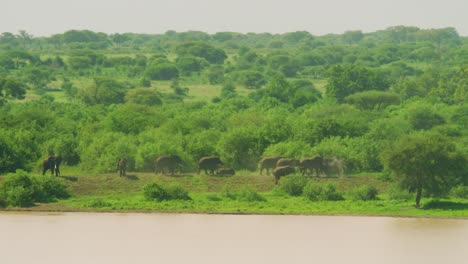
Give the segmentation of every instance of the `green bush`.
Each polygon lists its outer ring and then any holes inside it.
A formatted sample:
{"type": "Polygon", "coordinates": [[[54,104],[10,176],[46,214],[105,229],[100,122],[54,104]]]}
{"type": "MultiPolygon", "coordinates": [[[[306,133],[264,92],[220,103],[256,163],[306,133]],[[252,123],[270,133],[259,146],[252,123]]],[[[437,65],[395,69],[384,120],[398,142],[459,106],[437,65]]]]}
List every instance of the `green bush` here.
{"type": "Polygon", "coordinates": [[[457,198],[467,199],[468,197],[468,186],[460,185],[457,186],[451,189],[450,194],[450,196],[457,198]]]}
{"type": "Polygon", "coordinates": [[[305,197],[312,201],[333,201],[344,200],[344,199],[341,193],[337,191],[336,187],[334,184],[328,183],[324,185],[314,182],[310,181],[304,188],[303,192],[305,197]]]}
{"type": "Polygon", "coordinates": [[[173,183],[166,186],[166,192],[171,200],[191,200],[187,190],[183,188],[180,184],[176,183],[173,183]]]}
{"type": "Polygon", "coordinates": [[[307,183],[307,179],[305,177],[298,175],[290,175],[292,176],[287,176],[282,178],[280,182],[280,187],[288,194],[292,196],[298,196],[302,195],[304,187],[305,187],[307,183]]]}
{"type": "Polygon", "coordinates": [[[160,201],[165,200],[169,200],[169,197],[165,189],[162,185],[152,182],[154,183],[149,183],[144,186],[143,189],[143,193],[146,200],[156,200],[160,201]]]}
{"type": "Polygon", "coordinates": [[[32,206],[34,203],[33,196],[33,192],[31,188],[27,188],[20,186],[16,186],[12,188],[11,188],[6,191],[7,203],[9,205],[15,207],[25,207],[32,206]]]}
{"type": "Polygon", "coordinates": [[[55,177],[46,176],[44,177],[37,177],[33,178],[33,182],[35,187],[36,187],[33,194],[34,196],[34,200],[40,202],[46,202],[61,198],[64,199],[70,197],[70,195],[66,188],[66,186],[63,181],[55,177]]]}
{"type": "Polygon", "coordinates": [[[224,185],[222,190],[221,191],[221,195],[227,198],[232,199],[236,199],[237,196],[234,190],[233,190],[231,185],[224,185]]]}
{"type": "Polygon", "coordinates": [[[143,193],[146,200],[156,200],[160,201],[167,200],[191,200],[190,196],[188,195],[188,191],[184,189],[181,185],[175,183],[165,186],[154,182],[146,184],[143,188],[143,193]]]}
{"type": "Polygon", "coordinates": [[[64,183],[59,178],[44,176],[32,176],[22,170],[18,170],[15,174],[8,174],[0,190],[0,196],[6,205],[24,207],[33,205],[36,202],[49,202],[59,198],[67,198],[70,196],[64,183]]]}
{"type": "Polygon", "coordinates": [[[253,188],[248,186],[243,186],[237,193],[237,198],[239,201],[254,202],[258,201],[261,202],[266,201],[266,199],[262,196],[253,188]]]}
{"type": "Polygon", "coordinates": [[[359,200],[364,201],[372,200],[376,200],[377,198],[378,191],[376,187],[364,185],[365,186],[363,186],[356,188],[350,192],[350,197],[351,195],[352,200],[359,201],[359,200]]]}

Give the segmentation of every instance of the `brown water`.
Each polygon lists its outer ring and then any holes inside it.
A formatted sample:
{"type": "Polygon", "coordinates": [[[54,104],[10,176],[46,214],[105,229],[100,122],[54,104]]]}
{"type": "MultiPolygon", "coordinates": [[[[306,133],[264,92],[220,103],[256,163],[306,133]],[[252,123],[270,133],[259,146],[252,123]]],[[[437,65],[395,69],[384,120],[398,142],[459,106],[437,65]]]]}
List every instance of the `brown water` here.
{"type": "Polygon", "coordinates": [[[219,264],[230,263],[242,264],[259,263],[279,263],[284,264],[301,263],[366,263],[379,264],[420,263],[429,264],[433,263],[462,264],[468,263],[468,220],[422,219],[372,217],[310,216],[255,216],[221,215],[159,214],[105,214],[83,213],[43,214],[0,213],[0,264],[45,263],[83,264],[158,263],[215,263],[219,264]]]}

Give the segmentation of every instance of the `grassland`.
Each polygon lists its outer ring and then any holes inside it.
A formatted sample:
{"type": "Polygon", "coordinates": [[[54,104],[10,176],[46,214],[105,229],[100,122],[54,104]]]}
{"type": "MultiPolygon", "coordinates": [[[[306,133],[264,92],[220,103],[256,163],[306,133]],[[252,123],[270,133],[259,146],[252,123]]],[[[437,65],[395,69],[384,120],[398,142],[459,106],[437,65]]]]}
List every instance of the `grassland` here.
{"type": "Polygon", "coordinates": [[[440,217],[463,218],[468,217],[468,201],[461,199],[439,200],[423,199],[423,208],[419,209],[415,208],[413,199],[391,200],[387,194],[391,187],[392,183],[379,180],[376,175],[352,175],[341,178],[320,178],[311,180],[323,183],[332,182],[345,197],[344,201],[311,201],[302,196],[290,196],[282,192],[274,185],[273,176],[263,175],[253,172],[243,171],[234,176],[228,177],[221,177],[206,175],[187,174],[176,176],[156,175],[152,173],[130,173],[125,177],[120,177],[116,174],[90,174],[72,173],[62,177],[73,197],[52,203],[43,203],[27,208],[9,208],[5,210],[44,211],[86,211],[109,212],[168,212],[240,214],[286,214],[351,215],[392,216],[417,217],[440,217]],[[163,184],[178,183],[190,192],[191,200],[155,201],[145,200],[143,196],[143,186],[150,182],[156,182],[163,184]],[[375,186],[379,192],[378,199],[370,201],[356,201],[351,199],[348,194],[352,190],[361,185],[375,186]],[[247,186],[256,190],[266,201],[245,201],[226,196],[226,190],[233,192],[239,191],[247,186]]]}

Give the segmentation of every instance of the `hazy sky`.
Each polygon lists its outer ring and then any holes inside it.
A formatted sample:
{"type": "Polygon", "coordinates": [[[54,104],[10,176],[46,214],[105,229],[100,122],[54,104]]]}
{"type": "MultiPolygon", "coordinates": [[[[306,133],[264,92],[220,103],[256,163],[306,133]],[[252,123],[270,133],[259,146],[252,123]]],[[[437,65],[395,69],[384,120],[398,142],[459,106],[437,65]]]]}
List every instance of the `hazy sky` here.
{"type": "Polygon", "coordinates": [[[169,30],[181,31],[196,30],[212,33],[223,31],[242,32],[260,32],[281,33],[302,30],[308,31],[315,35],[321,35],[329,33],[342,33],[348,30],[360,30],[367,32],[379,30],[398,25],[416,26],[420,28],[432,28],[455,27],[460,35],[468,36],[468,0],[0,0],[0,32],[11,32],[16,34],[21,29],[35,36],[46,36],[72,29],[87,29],[100,32],[111,33],[133,32],[138,33],[163,33],[169,30]]]}

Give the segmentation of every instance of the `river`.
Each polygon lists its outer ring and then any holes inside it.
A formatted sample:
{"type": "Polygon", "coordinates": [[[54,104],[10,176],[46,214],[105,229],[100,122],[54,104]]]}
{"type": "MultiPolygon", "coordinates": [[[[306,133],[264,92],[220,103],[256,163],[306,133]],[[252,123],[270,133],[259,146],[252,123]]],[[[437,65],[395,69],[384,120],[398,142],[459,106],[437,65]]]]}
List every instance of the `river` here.
{"type": "Polygon", "coordinates": [[[438,263],[463,264],[468,263],[468,220],[374,217],[316,216],[228,215],[182,214],[60,213],[20,213],[2,212],[0,216],[0,263],[5,264],[41,263],[54,264],[95,264],[185,263],[215,263],[219,264],[234,263],[239,264],[262,263],[268,264],[319,263],[399,264],[406,263],[416,264],[421,263],[427,264],[438,263]]]}

